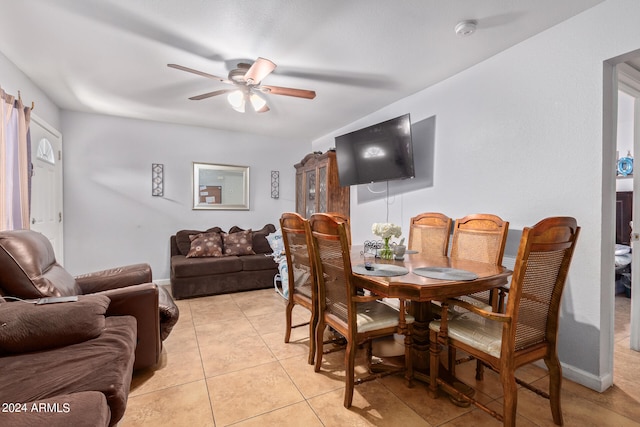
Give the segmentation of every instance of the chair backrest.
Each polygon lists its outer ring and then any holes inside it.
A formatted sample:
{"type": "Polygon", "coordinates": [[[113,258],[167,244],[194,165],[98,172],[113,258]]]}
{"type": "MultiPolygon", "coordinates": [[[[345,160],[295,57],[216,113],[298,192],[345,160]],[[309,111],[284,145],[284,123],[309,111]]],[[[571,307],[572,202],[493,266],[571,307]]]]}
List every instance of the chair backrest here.
{"type": "Polygon", "coordinates": [[[580,228],[573,217],[552,217],[543,220],[532,227],[524,228],[519,248],[507,302],[506,314],[516,320],[515,329],[510,335],[507,346],[516,351],[525,349],[533,345],[544,343],[555,344],[557,336],[560,301],[580,228]]]}
{"type": "Polygon", "coordinates": [[[47,237],[40,233],[30,230],[13,230],[0,232],[0,295],[11,296],[21,298],[38,298],[50,296],[68,296],[81,294],[81,290],[74,277],[69,274],[56,260],[53,248],[47,237]]]}
{"type": "Polygon", "coordinates": [[[501,265],[505,247],[509,223],[502,220],[499,216],[488,214],[475,214],[466,216],[455,221],[450,257],[456,259],[464,259],[498,265],[501,265]]]}
{"type": "Polygon", "coordinates": [[[347,239],[350,247],[352,243],[351,234],[351,230],[350,217],[344,214],[336,212],[329,212],[327,213],[335,219],[345,224],[345,228],[347,235],[347,239]]]}
{"type": "Polygon", "coordinates": [[[445,256],[447,255],[450,234],[452,222],[451,218],[439,213],[423,213],[416,216],[411,219],[409,236],[408,249],[420,251],[421,253],[445,256]]]}
{"type": "Polygon", "coordinates": [[[334,323],[338,323],[344,330],[349,330],[349,325],[355,321],[355,307],[352,298],[355,294],[355,288],[351,280],[351,263],[345,223],[327,214],[313,214],[309,220],[312,237],[312,242],[317,270],[318,288],[318,305],[320,316],[329,316],[334,323]]]}
{"type": "Polygon", "coordinates": [[[315,292],[315,275],[312,249],[310,245],[310,231],[308,221],[298,214],[291,212],[283,213],[280,219],[280,223],[287,263],[289,298],[293,298],[294,293],[300,294],[312,300],[315,292]]]}

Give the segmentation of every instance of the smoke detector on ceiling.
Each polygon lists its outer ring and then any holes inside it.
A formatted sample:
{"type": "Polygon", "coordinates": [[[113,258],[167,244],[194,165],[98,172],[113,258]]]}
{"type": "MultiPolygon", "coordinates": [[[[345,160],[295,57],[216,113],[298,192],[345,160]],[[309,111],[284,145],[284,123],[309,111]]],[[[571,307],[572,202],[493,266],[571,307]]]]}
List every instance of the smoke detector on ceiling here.
{"type": "Polygon", "coordinates": [[[459,22],[455,27],[455,31],[457,35],[464,37],[469,36],[475,32],[477,27],[477,20],[465,20],[459,22]]]}

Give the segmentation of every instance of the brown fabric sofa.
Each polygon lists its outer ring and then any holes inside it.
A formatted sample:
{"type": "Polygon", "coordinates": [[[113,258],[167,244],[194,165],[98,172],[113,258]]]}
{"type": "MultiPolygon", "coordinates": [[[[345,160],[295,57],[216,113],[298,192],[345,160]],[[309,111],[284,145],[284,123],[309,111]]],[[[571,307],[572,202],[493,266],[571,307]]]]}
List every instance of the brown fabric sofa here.
{"type": "Polygon", "coordinates": [[[0,401],[4,405],[0,411],[0,426],[113,426],[123,417],[126,407],[133,370],[136,341],[136,319],[132,316],[106,316],[110,300],[105,294],[79,296],[78,301],[42,305],[20,302],[6,302],[0,296],[0,401]]]}
{"type": "Polygon", "coordinates": [[[151,268],[146,264],[136,264],[73,277],[56,261],[53,249],[48,239],[40,233],[29,230],[0,231],[0,296],[28,299],[57,296],[96,294],[105,294],[112,300],[107,312],[108,316],[133,315],[137,322],[137,342],[134,369],[142,369],[152,367],[159,361],[162,339],[166,338],[179,318],[179,311],[172,298],[165,289],[152,283],[151,268]]]}
{"type": "MultiPolygon", "coordinates": [[[[259,230],[251,230],[252,241],[250,242],[252,254],[228,255],[226,248],[222,248],[223,256],[202,256],[192,257],[188,256],[191,249],[191,236],[207,233],[224,233],[218,226],[204,231],[192,230],[181,230],[170,237],[170,244],[171,254],[170,263],[171,271],[170,275],[172,295],[178,299],[266,288],[272,287],[274,277],[278,272],[277,265],[271,256],[272,250],[266,238],[271,233],[276,232],[274,224],[268,224],[259,230]]],[[[233,226],[227,234],[249,231],[233,226]]]]}

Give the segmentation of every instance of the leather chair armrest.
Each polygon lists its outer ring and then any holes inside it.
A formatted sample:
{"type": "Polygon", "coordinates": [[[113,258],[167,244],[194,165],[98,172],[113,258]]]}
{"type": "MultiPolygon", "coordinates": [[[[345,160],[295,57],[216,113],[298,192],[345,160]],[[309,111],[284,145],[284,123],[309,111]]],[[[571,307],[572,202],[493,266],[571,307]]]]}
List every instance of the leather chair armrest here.
{"type": "Polygon", "coordinates": [[[111,302],[106,312],[106,316],[133,315],[137,321],[137,343],[135,356],[134,369],[142,369],[154,366],[159,360],[161,348],[159,317],[159,291],[157,285],[149,283],[107,290],[99,293],[109,296],[111,302]]]}
{"type": "Polygon", "coordinates": [[[145,263],[141,263],[86,274],[75,277],[76,282],[80,287],[83,294],[93,293],[111,289],[120,288],[140,284],[152,282],[152,274],[150,266],[145,263]]]}

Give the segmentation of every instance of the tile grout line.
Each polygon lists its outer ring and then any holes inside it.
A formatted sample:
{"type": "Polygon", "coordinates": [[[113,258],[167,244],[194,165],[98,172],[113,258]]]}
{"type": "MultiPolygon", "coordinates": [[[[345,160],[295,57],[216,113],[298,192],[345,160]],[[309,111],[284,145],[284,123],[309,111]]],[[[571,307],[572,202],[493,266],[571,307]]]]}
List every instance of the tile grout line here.
{"type": "Polygon", "coordinates": [[[194,332],[196,343],[198,349],[198,353],[200,357],[200,364],[201,366],[203,379],[205,387],[210,410],[211,416],[214,426],[217,425],[212,401],[211,396],[209,389],[204,363],[203,357],[196,327],[193,317],[193,312],[191,309],[191,305],[189,302],[189,308],[191,316],[191,321],[194,332]]]}

